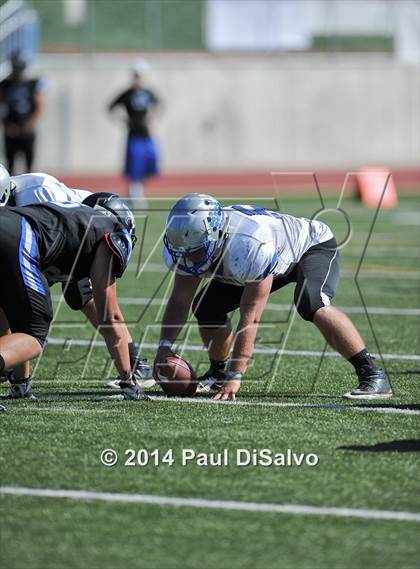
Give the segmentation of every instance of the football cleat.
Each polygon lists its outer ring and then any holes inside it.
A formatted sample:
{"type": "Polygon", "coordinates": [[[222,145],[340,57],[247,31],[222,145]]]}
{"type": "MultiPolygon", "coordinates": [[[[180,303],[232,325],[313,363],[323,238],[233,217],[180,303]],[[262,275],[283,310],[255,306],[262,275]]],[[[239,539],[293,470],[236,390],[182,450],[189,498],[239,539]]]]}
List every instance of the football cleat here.
{"type": "Polygon", "coordinates": [[[223,384],[213,377],[209,377],[199,382],[197,386],[196,393],[209,393],[212,389],[212,391],[216,391],[220,390],[223,384]]]}
{"type": "Polygon", "coordinates": [[[203,376],[199,377],[197,381],[198,381],[196,393],[209,393],[212,389],[212,391],[216,391],[220,390],[226,380],[226,376],[223,368],[211,365],[209,369],[203,376]]]}
{"type": "Polygon", "coordinates": [[[105,387],[112,389],[120,389],[120,383],[121,379],[119,377],[106,383],[104,386],[105,387]]]}
{"type": "MultiPolygon", "coordinates": [[[[147,359],[143,359],[137,361],[136,365],[133,371],[133,377],[136,381],[139,386],[143,389],[147,389],[155,385],[157,383],[153,377],[153,370],[152,366],[147,363],[147,359]]],[[[120,384],[121,378],[117,377],[116,379],[112,380],[105,384],[105,388],[106,387],[113,389],[120,389],[120,384]]]]}
{"type": "Polygon", "coordinates": [[[127,382],[123,381],[120,381],[120,387],[123,394],[124,400],[138,400],[136,401],[145,400],[151,400],[149,396],[144,393],[140,386],[136,383],[127,382]]]}
{"type": "Polygon", "coordinates": [[[153,386],[156,382],[153,377],[153,367],[147,363],[147,359],[142,359],[137,361],[136,365],[133,370],[133,377],[137,382],[143,389],[148,388],[153,386]]]}
{"type": "Polygon", "coordinates": [[[0,406],[0,412],[6,412],[7,410],[7,408],[5,406],[1,405],[0,406]]]}
{"type": "Polygon", "coordinates": [[[364,399],[368,400],[373,399],[385,399],[393,397],[392,389],[383,369],[365,366],[361,368],[358,374],[360,382],[358,387],[351,391],[343,395],[345,398],[354,399],[364,399]]]}
{"type": "Polygon", "coordinates": [[[26,378],[21,380],[14,380],[10,381],[11,385],[11,389],[8,395],[2,396],[2,399],[19,399],[23,398],[30,399],[36,399],[35,395],[32,392],[31,388],[32,382],[31,378],[26,378]]]}
{"type": "Polygon", "coordinates": [[[13,379],[14,370],[12,369],[5,369],[0,377],[0,383],[4,383],[5,382],[10,381],[10,379],[13,379]]]}

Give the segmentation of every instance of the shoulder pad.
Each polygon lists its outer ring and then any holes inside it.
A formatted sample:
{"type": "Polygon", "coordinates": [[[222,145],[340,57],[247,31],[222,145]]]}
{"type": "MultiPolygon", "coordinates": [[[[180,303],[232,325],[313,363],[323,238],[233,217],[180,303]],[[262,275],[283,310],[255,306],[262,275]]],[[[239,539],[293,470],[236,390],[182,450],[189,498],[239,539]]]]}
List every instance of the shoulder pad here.
{"type": "Polygon", "coordinates": [[[131,238],[127,230],[123,229],[112,233],[106,233],[104,237],[107,244],[118,260],[118,265],[116,266],[115,273],[116,278],[120,278],[123,274],[127,267],[131,256],[133,246],[131,238]]]}
{"type": "Polygon", "coordinates": [[[278,261],[273,242],[259,242],[254,239],[244,239],[242,238],[235,246],[231,248],[226,259],[229,263],[229,269],[238,281],[244,284],[262,280],[268,276],[273,270],[278,261]]]}

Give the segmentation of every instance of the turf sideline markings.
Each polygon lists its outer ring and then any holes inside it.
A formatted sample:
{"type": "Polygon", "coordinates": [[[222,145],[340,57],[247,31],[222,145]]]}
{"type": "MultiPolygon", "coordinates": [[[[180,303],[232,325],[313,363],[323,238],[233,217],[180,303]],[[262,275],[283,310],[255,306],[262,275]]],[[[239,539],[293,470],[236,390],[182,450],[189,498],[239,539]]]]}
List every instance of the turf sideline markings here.
{"type": "MultiPolygon", "coordinates": [[[[343,357],[336,352],[306,351],[308,350],[285,350],[266,348],[255,348],[254,353],[258,354],[271,355],[280,354],[288,356],[298,356],[319,357],[323,355],[327,357],[343,357]]],[[[97,340],[71,339],[71,340],[63,338],[48,338],[48,344],[53,345],[66,345],[82,346],[105,347],[105,342],[97,340]]],[[[399,360],[420,361],[420,355],[400,354],[382,354],[382,358],[385,360],[399,360]]],[[[190,351],[202,351],[206,349],[203,346],[197,345],[184,345],[180,344],[183,350],[190,351]]],[[[158,345],[157,343],[141,343],[141,348],[146,349],[157,349],[158,345]]],[[[379,354],[371,353],[375,357],[379,357],[379,354]]]]}
{"type": "MultiPolygon", "coordinates": [[[[420,316],[420,308],[398,308],[376,307],[368,307],[367,310],[370,314],[392,315],[409,316],[420,316]]],[[[138,298],[130,297],[122,297],[117,299],[120,304],[132,306],[145,306],[149,304],[152,306],[160,306],[168,301],[162,298],[153,299],[142,297],[138,298]]],[[[266,310],[279,311],[289,311],[293,306],[286,304],[266,303],[266,310]]],[[[340,306],[339,308],[347,313],[360,314],[365,314],[365,309],[361,306],[340,306]]],[[[52,300],[58,302],[62,300],[62,296],[58,295],[52,296],[52,300]]]]}
{"type": "Polygon", "coordinates": [[[345,517],[400,521],[420,522],[420,513],[414,512],[379,510],[360,509],[341,507],[321,507],[302,505],[248,502],[236,501],[214,500],[195,498],[181,498],[157,495],[113,493],[78,490],[61,490],[34,488],[1,486],[0,495],[28,496],[46,498],[56,498],[76,500],[91,500],[107,502],[116,502],[136,504],[145,504],[161,506],[188,507],[220,510],[231,510],[252,512],[277,513],[300,515],[345,517]]]}

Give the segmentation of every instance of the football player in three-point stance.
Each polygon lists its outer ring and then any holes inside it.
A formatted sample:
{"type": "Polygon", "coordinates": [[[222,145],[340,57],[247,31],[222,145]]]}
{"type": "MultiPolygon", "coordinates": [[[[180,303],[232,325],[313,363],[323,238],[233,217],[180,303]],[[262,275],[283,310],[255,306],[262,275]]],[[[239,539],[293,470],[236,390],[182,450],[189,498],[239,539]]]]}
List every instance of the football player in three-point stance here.
{"type": "Polygon", "coordinates": [[[31,379],[29,375],[29,360],[39,356],[45,344],[52,315],[52,306],[49,288],[51,283],[90,278],[98,323],[110,354],[118,370],[121,379],[120,386],[126,399],[142,399],[147,398],[133,376],[130,361],[128,343],[128,331],[118,305],[115,280],[122,276],[128,264],[135,241],[135,224],[133,215],[121,197],[102,198],[94,208],[72,203],[46,203],[22,207],[0,207],[0,306],[10,328],[0,339],[0,376],[7,369],[12,369],[10,398],[31,397],[31,379]]]}
{"type": "Polygon", "coordinates": [[[174,205],[167,220],[163,254],[166,265],[176,273],[173,288],[163,319],[159,348],[156,356],[155,365],[162,363],[172,352],[172,347],[179,333],[186,322],[191,305],[199,326],[201,337],[209,352],[210,368],[199,380],[199,391],[217,390],[215,400],[234,399],[253,353],[257,329],[269,295],[290,283],[295,283],[294,300],[297,311],[302,318],[315,324],[331,347],[352,363],[359,379],[359,386],[344,396],[357,399],[387,398],[392,396],[392,390],[384,371],[376,366],[355,326],[345,314],[331,305],[339,280],[339,254],[336,241],[329,227],[321,222],[292,216],[250,205],[236,205],[222,208],[218,201],[208,195],[193,193],[185,196],[174,205]],[[238,327],[234,334],[228,314],[239,307],[240,316],[238,327]],[[196,294],[202,279],[209,279],[209,283],[196,294]]]}
{"type": "MultiPolygon", "coordinates": [[[[69,188],[52,176],[44,173],[33,173],[10,177],[6,169],[0,163],[0,191],[1,205],[15,206],[20,207],[42,203],[83,203],[91,207],[95,206],[100,199],[109,198],[117,194],[99,193],[93,193],[85,190],[69,188]]],[[[91,283],[89,277],[78,280],[74,279],[63,284],[63,291],[64,297],[69,307],[74,310],[81,310],[94,327],[98,327],[98,320],[93,299],[91,283]]],[[[136,346],[129,333],[129,349],[131,366],[135,377],[142,387],[149,387],[155,383],[152,377],[151,367],[146,361],[139,358],[136,346]]],[[[0,333],[7,325],[2,318],[0,312],[0,333]]],[[[110,382],[109,386],[118,387],[119,377],[117,380],[110,382]]]]}

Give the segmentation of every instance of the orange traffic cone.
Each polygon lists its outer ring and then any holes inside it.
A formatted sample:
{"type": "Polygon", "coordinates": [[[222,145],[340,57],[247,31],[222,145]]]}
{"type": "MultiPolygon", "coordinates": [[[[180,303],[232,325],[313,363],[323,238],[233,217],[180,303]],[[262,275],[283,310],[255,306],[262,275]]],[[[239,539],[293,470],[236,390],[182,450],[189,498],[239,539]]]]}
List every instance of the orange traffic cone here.
{"type": "Polygon", "coordinates": [[[356,175],[357,192],[362,204],[367,207],[376,209],[379,205],[383,208],[393,208],[397,206],[398,202],[397,192],[394,180],[390,170],[382,167],[367,167],[359,170],[356,175]]]}

